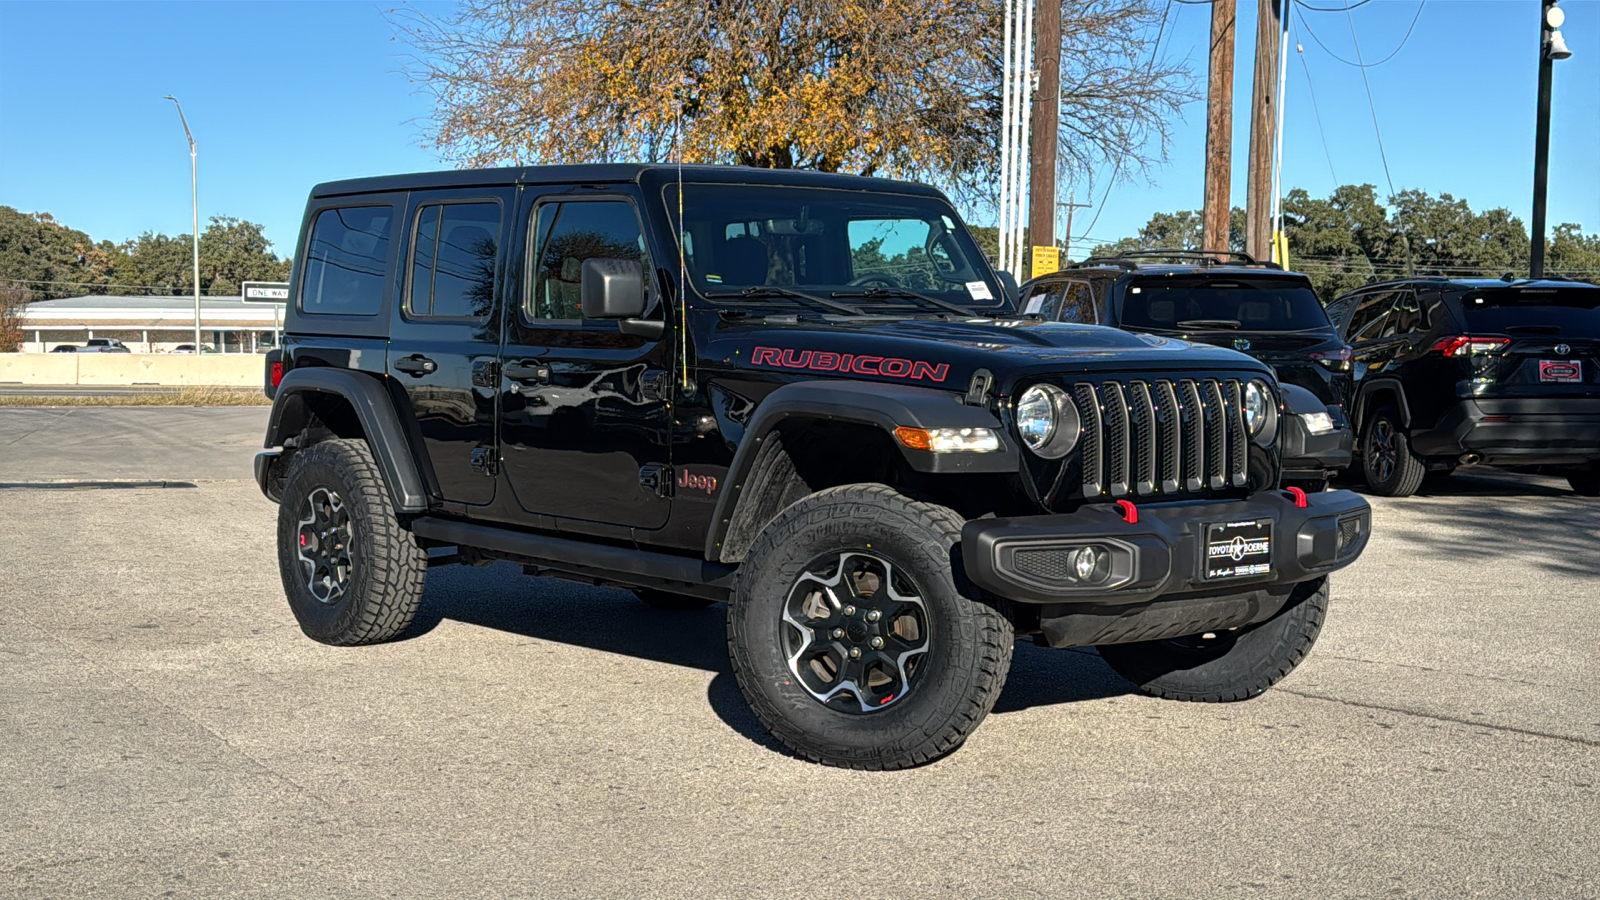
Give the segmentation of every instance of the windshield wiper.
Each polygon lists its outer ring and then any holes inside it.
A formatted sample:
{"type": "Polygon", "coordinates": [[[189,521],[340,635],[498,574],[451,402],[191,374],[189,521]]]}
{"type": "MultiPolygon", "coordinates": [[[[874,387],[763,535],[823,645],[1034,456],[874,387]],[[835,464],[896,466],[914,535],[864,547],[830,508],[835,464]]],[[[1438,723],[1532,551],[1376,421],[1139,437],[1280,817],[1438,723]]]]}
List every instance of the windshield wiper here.
{"type": "Polygon", "coordinates": [[[816,295],[780,286],[753,286],[738,290],[705,291],[703,295],[709,299],[779,297],[793,298],[808,301],[818,305],[851,315],[866,315],[865,311],[853,306],[816,295]]]}
{"type": "Polygon", "coordinates": [[[1242,323],[1238,320],[1230,319],[1193,319],[1176,322],[1176,328],[1205,328],[1209,327],[1239,329],[1242,323]]]}
{"type": "Polygon", "coordinates": [[[873,288],[860,291],[833,291],[831,297],[874,299],[889,297],[900,297],[914,299],[952,311],[964,317],[971,317],[983,315],[976,311],[929,295],[902,288],[873,288]]]}

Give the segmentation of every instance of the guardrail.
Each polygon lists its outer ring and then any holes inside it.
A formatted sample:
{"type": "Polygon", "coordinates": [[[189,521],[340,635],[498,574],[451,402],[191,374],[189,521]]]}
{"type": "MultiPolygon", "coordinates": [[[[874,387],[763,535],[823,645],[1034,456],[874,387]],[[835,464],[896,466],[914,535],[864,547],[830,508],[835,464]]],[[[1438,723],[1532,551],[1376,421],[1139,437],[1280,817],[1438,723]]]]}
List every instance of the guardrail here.
{"type": "Polygon", "coordinates": [[[218,354],[186,355],[111,353],[0,353],[0,384],[53,385],[158,385],[259,387],[263,384],[264,356],[252,354],[218,354]]]}

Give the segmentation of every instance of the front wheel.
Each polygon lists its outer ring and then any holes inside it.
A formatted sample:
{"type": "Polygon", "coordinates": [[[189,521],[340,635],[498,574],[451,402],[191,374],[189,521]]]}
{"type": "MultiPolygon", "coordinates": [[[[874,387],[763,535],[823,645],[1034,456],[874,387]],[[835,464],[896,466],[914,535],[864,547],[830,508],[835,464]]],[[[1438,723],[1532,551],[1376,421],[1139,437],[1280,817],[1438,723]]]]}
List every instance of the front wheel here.
{"type": "Polygon", "coordinates": [[[1168,699],[1203,702],[1227,702],[1251,699],[1282,679],[1308,656],[1325,619],[1329,601],[1327,576],[1296,585],[1285,608],[1265,622],[1232,631],[1219,632],[1169,640],[1100,646],[1096,649],[1111,668],[1147,694],[1168,699]]]}
{"type": "Polygon", "coordinates": [[[292,611],[305,634],[320,642],[337,645],[369,644],[396,638],[411,624],[421,600],[427,568],[426,552],[398,520],[380,472],[366,443],[358,440],[328,440],[294,453],[283,483],[278,520],[278,552],[281,579],[292,611]]]}
{"type": "Polygon", "coordinates": [[[780,741],[807,760],[859,769],[900,769],[932,761],[958,748],[992,708],[1008,674],[1014,639],[1011,623],[1000,607],[962,594],[952,568],[953,549],[964,521],[948,508],[912,500],[883,485],[856,484],[826,489],[791,505],[763,530],[741,568],[728,613],[728,645],[738,683],[759,720],[780,741]]]}

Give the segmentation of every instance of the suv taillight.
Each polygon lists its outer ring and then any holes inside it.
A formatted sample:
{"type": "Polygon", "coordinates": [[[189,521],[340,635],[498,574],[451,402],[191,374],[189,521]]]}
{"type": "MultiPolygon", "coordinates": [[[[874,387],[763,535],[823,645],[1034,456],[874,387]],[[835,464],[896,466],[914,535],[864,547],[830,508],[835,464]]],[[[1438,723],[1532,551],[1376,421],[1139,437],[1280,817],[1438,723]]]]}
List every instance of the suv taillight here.
{"type": "Polygon", "coordinates": [[[279,387],[284,376],[284,366],[282,360],[271,362],[270,369],[270,380],[271,386],[275,388],[279,387]]]}
{"type": "Polygon", "coordinates": [[[1352,362],[1352,348],[1344,347],[1339,349],[1313,352],[1309,354],[1309,358],[1319,362],[1326,367],[1335,371],[1350,371],[1352,362]]]}
{"type": "Polygon", "coordinates": [[[1507,336],[1485,336],[1460,335],[1439,340],[1430,350],[1447,357],[1458,357],[1482,353],[1488,353],[1505,348],[1512,340],[1507,336]]]}

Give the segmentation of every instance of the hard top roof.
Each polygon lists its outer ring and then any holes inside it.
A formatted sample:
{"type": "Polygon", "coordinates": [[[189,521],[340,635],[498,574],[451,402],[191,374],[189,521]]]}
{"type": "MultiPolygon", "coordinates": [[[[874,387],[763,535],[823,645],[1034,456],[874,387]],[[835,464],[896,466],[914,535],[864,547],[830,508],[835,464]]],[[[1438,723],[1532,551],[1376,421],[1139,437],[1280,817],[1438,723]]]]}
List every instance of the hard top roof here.
{"type": "Polygon", "coordinates": [[[688,183],[750,184],[812,187],[864,191],[876,191],[942,197],[938,190],[920,183],[803,170],[724,166],[626,163],[462,169],[368,177],[320,183],[313,189],[312,196],[317,198],[366,193],[376,193],[424,189],[537,184],[610,184],[633,183],[652,189],[681,178],[688,183]]]}
{"type": "Polygon", "coordinates": [[[1458,277],[1427,275],[1388,279],[1356,288],[1346,293],[1421,284],[1439,287],[1453,287],[1468,290],[1479,290],[1505,288],[1525,289],[1530,288],[1553,289],[1563,288],[1600,289],[1600,285],[1558,277],[1548,277],[1540,279],[1522,278],[1513,279],[1478,277],[1458,277]]]}

